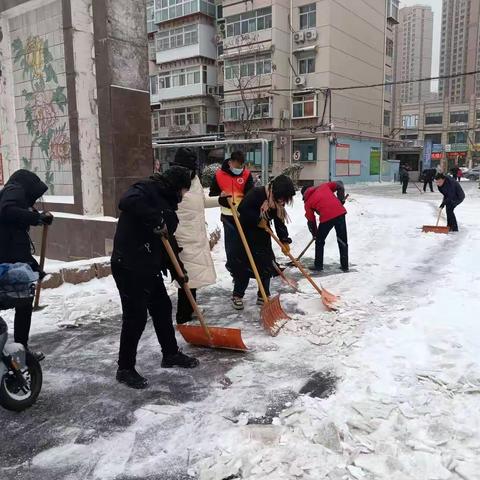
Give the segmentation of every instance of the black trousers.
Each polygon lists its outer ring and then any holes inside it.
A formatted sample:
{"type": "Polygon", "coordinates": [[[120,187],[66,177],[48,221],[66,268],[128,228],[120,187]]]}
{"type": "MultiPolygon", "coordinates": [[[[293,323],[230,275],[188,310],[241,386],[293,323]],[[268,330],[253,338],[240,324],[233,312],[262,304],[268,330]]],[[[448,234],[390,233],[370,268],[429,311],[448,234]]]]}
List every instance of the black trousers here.
{"type": "Polygon", "coordinates": [[[428,180],[430,181],[424,181],[423,190],[425,193],[427,185],[429,186],[431,192],[433,192],[433,180],[428,180]]]}
{"type": "Polygon", "coordinates": [[[348,261],[348,244],[345,214],[331,220],[319,224],[316,235],[315,248],[315,269],[323,269],[324,249],[325,241],[330,231],[335,228],[339,250],[341,267],[343,269],[348,269],[349,262],[348,261]]]}
{"type": "MultiPolygon", "coordinates": [[[[187,296],[183,288],[179,289],[178,288],[177,311],[176,316],[176,320],[177,324],[182,324],[191,321],[193,312],[193,309],[187,296]]],[[[196,301],[196,289],[190,289],[193,296],[196,301]]]]}
{"type": "Polygon", "coordinates": [[[451,231],[458,231],[458,226],[455,214],[454,213],[454,209],[455,209],[457,205],[447,202],[446,206],[447,224],[449,226],[451,231]]]}
{"type": "Polygon", "coordinates": [[[402,193],[405,194],[407,193],[407,188],[409,183],[409,179],[403,179],[402,182],[402,193]]]}
{"type": "Polygon", "coordinates": [[[29,332],[30,332],[33,307],[33,299],[25,302],[20,306],[15,307],[14,328],[14,342],[22,344],[26,348],[28,348],[29,332]]]}
{"type": "Polygon", "coordinates": [[[163,355],[170,355],[179,352],[172,322],[172,305],[164,284],[162,275],[135,272],[113,263],[112,271],[121,299],[123,314],[118,363],[119,369],[129,369],[134,368],[136,361],[137,347],[146,325],[148,311],[151,316],[153,324],[163,355]]]}

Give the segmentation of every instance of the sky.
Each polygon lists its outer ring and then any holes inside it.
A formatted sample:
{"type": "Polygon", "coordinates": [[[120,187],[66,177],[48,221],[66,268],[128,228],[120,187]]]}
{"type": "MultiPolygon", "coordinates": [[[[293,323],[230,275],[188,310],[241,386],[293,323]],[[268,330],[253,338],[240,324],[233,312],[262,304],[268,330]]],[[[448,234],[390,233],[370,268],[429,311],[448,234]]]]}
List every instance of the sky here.
{"type": "MultiPolygon", "coordinates": [[[[434,30],[433,43],[432,66],[432,76],[438,75],[439,69],[440,40],[441,28],[442,0],[402,0],[400,3],[400,7],[411,6],[419,4],[431,6],[434,13],[434,30]]],[[[436,85],[431,85],[435,88],[436,85]]]]}

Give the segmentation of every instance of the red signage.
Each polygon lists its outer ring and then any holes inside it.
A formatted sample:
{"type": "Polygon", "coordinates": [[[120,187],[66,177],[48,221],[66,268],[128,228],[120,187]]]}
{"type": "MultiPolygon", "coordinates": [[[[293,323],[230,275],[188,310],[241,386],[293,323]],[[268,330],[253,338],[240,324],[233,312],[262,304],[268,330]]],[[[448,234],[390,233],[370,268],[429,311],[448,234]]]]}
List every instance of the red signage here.
{"type": "Polygon", "coordinates": [[[439,152],[433,152],[431,155],[431,159],[434,160],[441,160],[443,157],[443,153],[439,152]]]}
{"type": "Polygon", "coordinates": [[[448,152],[447,155],[448,158],[451,159],[466,158],[466,152],[448,152]]]}

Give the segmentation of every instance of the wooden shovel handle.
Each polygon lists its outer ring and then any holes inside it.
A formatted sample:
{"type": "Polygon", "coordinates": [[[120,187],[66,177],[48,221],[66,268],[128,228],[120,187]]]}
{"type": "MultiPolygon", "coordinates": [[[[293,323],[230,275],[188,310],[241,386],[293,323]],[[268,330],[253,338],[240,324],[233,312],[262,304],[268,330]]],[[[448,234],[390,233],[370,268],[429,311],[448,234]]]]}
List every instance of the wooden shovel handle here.
{"type": "Polygon", "coordinates": [[[232,212],[235,223],[246,252],[249,261],[257,282],[259,290],[265,303],[269,302],[268,301],[268,296],[267,296],[252,254],[239,219],[237,210],[231,198],[232,197],[226,197],[229,205],[232,212]]]}
{"type": "Polygon", "coordinates": [[[315,240],[315,238],[312,238],[306,247],[300,254],[297,258],[296,260],[299,261],[307,251],[315,240]]]}
{"type": "Polygon", "coordinates": [[[436,226],[438,227],[441,215],[443,208],[440,208],[439,211],[437,218],[436,226]]]}
{"type": "MultiPolygon", "coordinates": [[[[207,337],[212,342],[212,338],[210,332],[205,322],[203,315],[198,306],[192,294],[187,282],[183,282],[183,288],[188,298],[193,309],[196,314],[207,337]]],[[[172,263],[174,267],[178,277],[184,279],[185,276],[168,239],[162,235],[162,240],[163,244],[172,263]]]]}
{"type": "MultiPolygon", "coordinates": [[[[48,229],[48,225],[43,225],[42,234],[41,246],[40,259],[39,265],[40,271],[44,270],[47,242],[48,229]]],[[[39,306],[40,298],[40,294],[42,282],[40,278],[37,283],[35,294],[34,307],[32,308],[37,309],[39,306]]]]}
{"type": "Polygon", "coordinates": [[[322,296],[322,289],[315,283],[311,277],[306,271],[299,261],[289,252],[286,251],[282,243],[269,227],[267,227],[266,230],[274,240],[281,248],[283,253],[289,257],[292,262],[300,271],[311,284],[317,291],[322,296]]]}

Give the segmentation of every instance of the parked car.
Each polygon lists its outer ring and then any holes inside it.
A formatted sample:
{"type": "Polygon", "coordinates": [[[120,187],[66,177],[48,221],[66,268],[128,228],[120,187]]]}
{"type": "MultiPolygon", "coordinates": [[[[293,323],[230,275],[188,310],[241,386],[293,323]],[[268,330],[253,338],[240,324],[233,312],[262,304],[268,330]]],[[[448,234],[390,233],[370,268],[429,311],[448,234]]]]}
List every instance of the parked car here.
{"type": "Polygon", "coordinates": [[[464,173],[464,177],[470,180],[478,181],[480,178],[480,166],[477,166],[468,171],[464,173]]]}

